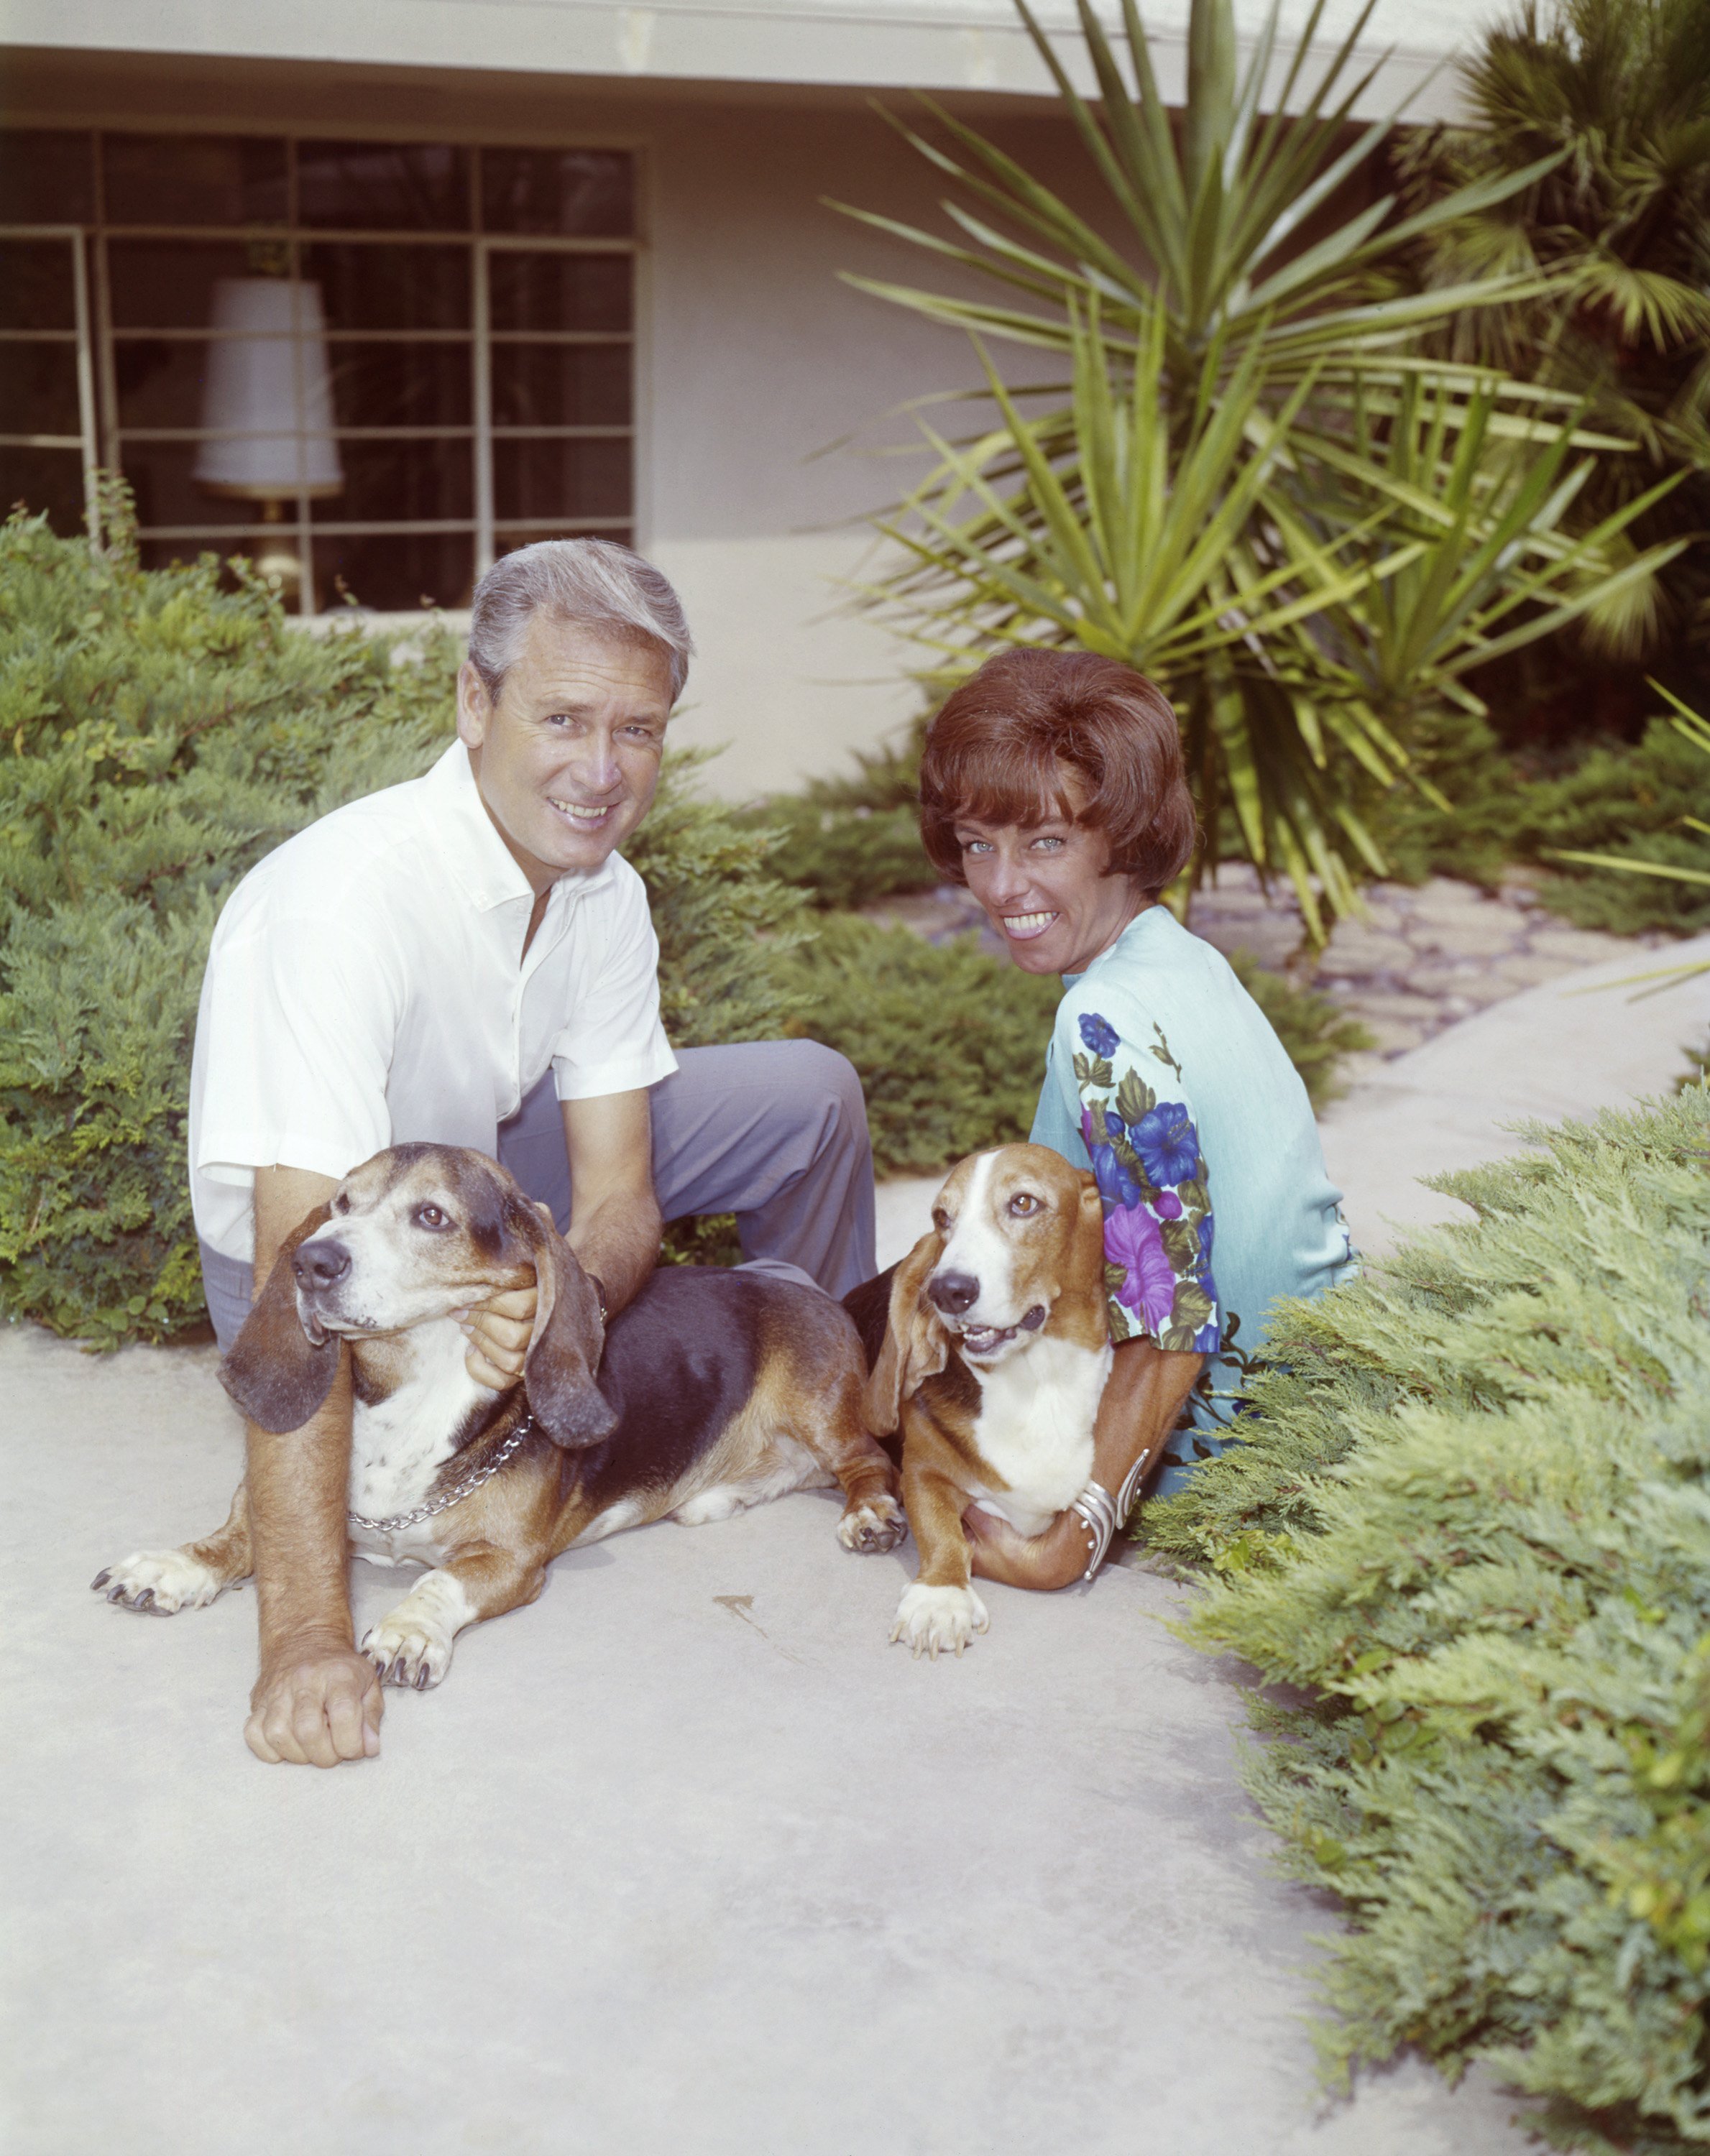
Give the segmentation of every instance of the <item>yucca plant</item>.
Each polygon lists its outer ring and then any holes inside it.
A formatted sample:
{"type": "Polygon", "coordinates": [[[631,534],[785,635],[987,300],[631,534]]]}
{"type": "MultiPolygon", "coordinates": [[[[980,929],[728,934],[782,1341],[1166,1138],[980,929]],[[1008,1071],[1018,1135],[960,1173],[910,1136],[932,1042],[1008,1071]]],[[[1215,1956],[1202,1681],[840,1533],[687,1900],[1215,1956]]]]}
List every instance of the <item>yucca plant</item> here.
{"type": "Polygon", "coordinates": [[[1001,424],[977,440],[956,442],[921,419],[937,469],[884,526],[906,557],[865,599],[927,646],[942,680],[1004,642],[1076,643],[1122,656],[1156,676],[1179,706],[1214,859],[1222,819],[1260,870],[1288,873],[1314,927],[1353,902],[1354,874],[1383,868],[1358,811],[1361,793],[1413,776],[1404,741],[1410,714],[1492,651],[1543,634],[1656,564],[1612,553],[1632,510],[1570,546],[1554,534],[1567,456],[1620,445],[1577,432],[1572,400],[1501,376],[1418,357],[1420,331],[1457,311],[1510,301],[1537,282],[1487,276],[1460,289],[1403,294],[1391,275],[1404,249],[1535,181],[1551,162],[1485,180],[1395,223],[1388,192],[1342,217],[1325,239],[1302,246],[1299,234],[1376,156],[1394,121],[1353,131],[1349,116],[1372,78],[1353,64],[1369,5],[1310,90],[1301,78],[1322,0],[1274,93],[1277,5],[1238,80],[1230,0],[1193,0],[1186,109],[1178,130],[1162,105],[1135,0],[1122,0],[1127,74],[1086,0],[1081,25],[1102,97],[1095,112],[1021,0],[1016,0],[1097,174],[1133,234],[1125,254],[975,130],[931,105],[960,156],[906,128],[910,142],[1008,229],[953,199],[942,205],[968,244],[851,212],[1008,288],[999,303],[852,279],[864,289],[973,333],[1001,424]],[[1048,349],[1067,361],[1067,379],[1007,388],[983,347],[994,336],[1048,349]]]}

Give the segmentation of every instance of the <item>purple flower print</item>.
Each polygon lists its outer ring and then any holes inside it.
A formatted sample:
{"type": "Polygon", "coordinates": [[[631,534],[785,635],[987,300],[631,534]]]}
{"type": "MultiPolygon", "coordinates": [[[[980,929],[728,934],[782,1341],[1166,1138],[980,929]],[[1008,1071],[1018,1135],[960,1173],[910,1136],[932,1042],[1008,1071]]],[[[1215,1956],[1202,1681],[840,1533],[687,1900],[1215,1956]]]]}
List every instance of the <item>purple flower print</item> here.
{"type": "Polygon", "coordinates": [[[1170,1320],[1177,1284],[1174,1269],[1163,1247],[1158,1223],[1145,1208],[1133,1204],[1110,1212],[1105,1223],[1105,1246],[1107,1260],[1125,1268],[1126,1278],[1115,1291],[1117,1300],[1133,1310],[1153,1332],[1160,1332],[1170,1320]]]}
{"type": "Polygon", "coordinates": [[[1153,1209],[1159,1218],[1168,1221],[1181,1218],[1184,1209],[1181,1200],[1173,1191],[1162,1190],[1152,1200],[1153,1209]]]}
{"type": "Polygon", "coordinates": [[[1113,1056],[1120,1045],[1120,1036],[1107,1019],[1096,1014],[1090,1014],[1079,1019],[1079,1030],[1084,1045],[1096,1055],[1106,1058],[1113,1056]]]}
{"type": "Polygon", "coordinates": [[[1196,1128],[1184,1102],[1161,1102],[1130,1127],[1130,1138],[1148,1174],[1157,1186],[1169,1187],[1192,1180],[1199,1172],[1200,1155],[1196,1128]]]}

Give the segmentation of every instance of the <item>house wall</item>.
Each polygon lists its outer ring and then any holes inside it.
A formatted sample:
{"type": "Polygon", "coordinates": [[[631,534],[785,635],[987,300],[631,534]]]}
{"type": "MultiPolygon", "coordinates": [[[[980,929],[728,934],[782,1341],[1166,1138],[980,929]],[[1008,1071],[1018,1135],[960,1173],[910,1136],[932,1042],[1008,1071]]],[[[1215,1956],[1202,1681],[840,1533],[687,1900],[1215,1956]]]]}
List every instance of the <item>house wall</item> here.
{"type": "MultiPolygon", "coordinates": [[[[849,588],[877,558],[865,516],[895,498],[925,466],[922,457],[872,454],[918,439],[901,404],[979,378],[965,338],[840,283],[840,270],[899,282],[953,283],[955,271],[824,206],[828,196],[948,233],[932,171],[870,108],[866,92],[831,85],[572,77],[488,68],[306,63],[199,52],[95,49],[93,15],[62,8],[66,42],[0,51],[0,121],[467,140],[603,142],[634,146],[641,159],[641,270],[638,312],[637,540],[680,586],[701,647],[678,732],[686,742],[728,745],[707,776],[719,791],[740,798],[836,768],[906,722],[918,706],[905,647],[849,604],[849,588]]],[[[1097,187],[1059,109],[1040,97],[960,91],[947,101],[1097,219],[1097,187]]],[[[1015,346],[999,353],[1012,379],[1037,378],[1038,355],[1015,346]]],[[[226,37],[251,11],[223,8],[198,18],[226,37]]],[[[357,3],[347,12],[358,27],[384,12],[357,3]]]]}

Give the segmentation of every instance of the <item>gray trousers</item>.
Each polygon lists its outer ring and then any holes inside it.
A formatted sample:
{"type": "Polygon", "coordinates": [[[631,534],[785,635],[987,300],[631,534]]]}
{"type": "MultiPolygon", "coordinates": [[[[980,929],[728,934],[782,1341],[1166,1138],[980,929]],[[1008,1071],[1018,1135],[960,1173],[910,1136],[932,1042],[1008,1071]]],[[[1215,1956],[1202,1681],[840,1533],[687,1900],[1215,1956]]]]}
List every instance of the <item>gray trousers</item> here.
{"type": "MultiPolygon", "coordinates": [[[[679,1050],[679,1070],[651,1089],[653,1173],[660,1210],[667,1220],[689,1214],[735,1213],[744,1263],[778,1276],[817,1285],[839,1298],[876,1271],[872,1162],[860,1079],[847,1059],[815,1042],[802,1040],[742,1044],[679,1050]]],[[[571,1191],[562,1122],[550,1072],[498,1132],[498,1157],[528,1194],[550,1205],[561,1233],[570,1226],[571,1191]]],[[[200,1255],[208,1305],[222,1352],[229,1352],[251,1306],[253,1269],[202,1244],[200,1255]]]]}

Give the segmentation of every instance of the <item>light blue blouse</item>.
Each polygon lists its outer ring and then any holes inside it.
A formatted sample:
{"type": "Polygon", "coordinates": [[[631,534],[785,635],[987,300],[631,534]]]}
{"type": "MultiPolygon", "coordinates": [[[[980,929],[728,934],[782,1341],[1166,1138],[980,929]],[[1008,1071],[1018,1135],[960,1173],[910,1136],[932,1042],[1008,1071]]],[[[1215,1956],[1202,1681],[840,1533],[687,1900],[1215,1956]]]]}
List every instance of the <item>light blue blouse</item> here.
{"type": "Polygon", "coordinates": [[[1177,1491],[1196,1461],[1222,1450],[1227,1425],[1244,1394],[1244,1370],[1261,1353],[1271,1308],[1280,1296],[1313,1296],[1348,1274],[1354,1261],[1304,1085],[1267,1020],[1219,952],[1184,929],[1164,906],[1141,912],[1108,951],[1065,982],[1031,1137],[1096,1175],[1104,1204],[1108,1308],[1112,1341],[1148,1337],[1167,1348],[1204,1352],[1209,1358],[1184,1423],[1170,1439],[1158,1491],[1177,1491]]]}

